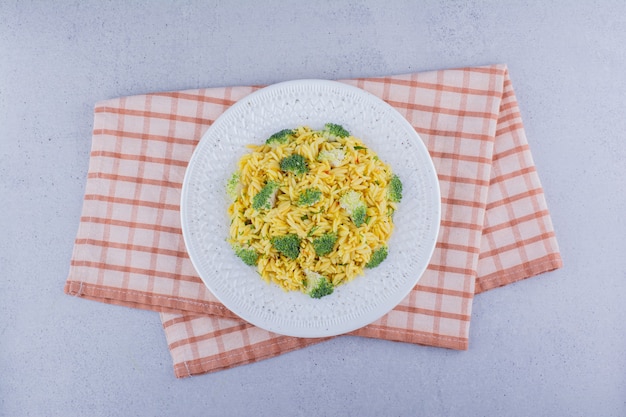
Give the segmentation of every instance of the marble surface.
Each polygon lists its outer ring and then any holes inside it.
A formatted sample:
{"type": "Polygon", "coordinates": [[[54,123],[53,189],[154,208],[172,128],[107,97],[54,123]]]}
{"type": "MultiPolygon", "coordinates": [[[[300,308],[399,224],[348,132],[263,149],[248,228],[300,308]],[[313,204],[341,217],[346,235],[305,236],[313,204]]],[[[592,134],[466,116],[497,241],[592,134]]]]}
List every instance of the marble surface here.
{"type": "Polygon", "coordinates": [[[5,416],[409,416],[626,416],[626,223],[626,4],[623,0],[586,2],[544,1],[268,1],[104,2],[90,1],[36,2],[7,0],[0,3],[0,415],[5,416]],[[79,218],[89,155],[94,103],[102,99],[157,91],[227,85],[269,83],[298,78],[336,78],[383,75],[491,63],[508,63],[532,150],[552,214],[565,265],[563,269],[479,295],[475,298],[469,350],[463,352],[347,336],[265,361],[180,381],[174,378],[171,360],[157,314],[72,298],[62,293],[79,218]]]}

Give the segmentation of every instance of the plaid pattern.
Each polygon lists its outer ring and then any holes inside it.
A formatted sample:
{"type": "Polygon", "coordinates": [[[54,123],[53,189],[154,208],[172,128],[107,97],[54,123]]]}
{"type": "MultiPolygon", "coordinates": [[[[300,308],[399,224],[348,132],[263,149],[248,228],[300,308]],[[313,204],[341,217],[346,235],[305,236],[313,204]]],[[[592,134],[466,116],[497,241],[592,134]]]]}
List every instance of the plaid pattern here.
{"type": "MultiPolygon", "coordinates": [[[[258,87],[229,87],[143,95],[109,100],[96,104],[93,139],[84,205],[65,290],[68,294],[115,304],[160,311],[177,377],[184,377],[256,361],[322,341],[318,339],[300,339],[273,334],[242,321],[215,299],[201,282],[191,264],[182,239],[179,216],[180,192],[187,162],[203,133],[225,109],[258,87]]],[[[418,285],[394,310],[376,322],[355,331],[355,335],[458,349],[467,349],[473,295],[562,266],[550,217],[524,132],[522,121],[506,66],[496,65],[375,78],[342,81],[373,93],[393,106],[411,123],[427,145],[438,173],[442,197],[441,228],[433,258],[418,285]]]]}

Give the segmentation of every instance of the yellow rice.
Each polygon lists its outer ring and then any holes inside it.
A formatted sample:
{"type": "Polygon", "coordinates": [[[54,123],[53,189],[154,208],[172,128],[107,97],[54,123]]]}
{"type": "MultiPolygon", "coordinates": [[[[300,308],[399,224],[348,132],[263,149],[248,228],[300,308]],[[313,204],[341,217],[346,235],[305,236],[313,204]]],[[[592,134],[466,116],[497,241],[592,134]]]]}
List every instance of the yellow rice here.
{"type": "Polygon", "coordinates": [[[350,281],[358,275],[363,275],[363,270],[373,251],[387,242],[393,230],[392,213],[397,209],[397,204],[387,200],[387,186],[393,174],[390,166],[379,159],[376,154],[358,139],[352,136],[330,141],[308,127],[300,127],[295,130],[295,139],[286,144],[273,148],[268,145],[249,145],[250,152],[244,155],[237,164],[243,189],[236,201],[229,206],[228,213],[231,220],[229,242],[255,249],[260,255],[257,266],[258,273],[265,281],[274,283],[287,291],[304,291],[305,270],[313,271],[327,277],[336,286],[350,281]],[[350,189],[360,192],[367,207],[368,221],[359,227],[355,226],[347,212],[340,206],[339,198],[350,189]],[[285,257],[273,248],[270,241],[271,237],[294,233],[301,239],[300,254],[295,260],[285,257]],[[252,199],[270,179],[281,183],[273,209],[257,211],[252,208],[252,199]],[[298,175],[282,172],[279,167],[279,160],[294,153],[300,154],[308,161],[309,173],[298,175]],[[338,238],[332,252],[325,256],[318,257],[313,249],[312,240],[328,232],[336,233],[338,238]],[[347,154],[340,166],[333,167],[326,161],[316,161],[321,150],[341,149],[347,154]],[[311,206],[298,206],[296,202],[301,191],[316,186],[322,193],[322,199],[311,206]],[[360,146],[367,149],[353,149],[360,146]]]}

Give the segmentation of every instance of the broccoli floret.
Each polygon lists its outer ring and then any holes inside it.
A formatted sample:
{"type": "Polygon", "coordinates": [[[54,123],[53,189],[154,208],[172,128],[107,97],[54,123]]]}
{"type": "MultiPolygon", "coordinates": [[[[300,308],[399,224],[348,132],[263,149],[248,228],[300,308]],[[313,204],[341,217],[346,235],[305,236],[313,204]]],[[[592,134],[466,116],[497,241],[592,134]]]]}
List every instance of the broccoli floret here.
{"type": "Polygon", "coordinates": [[[229,196],[233,202],[237,199],[243,187],[240,181],[240,172],[234,172],[229,180],[228,180],[226,188],[229,196]]]}
{"type": "Polygon", "coordinates": [[[376,267],[382,263],[386,258],[388,254],[388,248],[385,244],[373,251],[369,261],[365,266],[367,268],[372,268],[376,267]]]}
{"type": "Polygon", "coordinates": [[[340,125],[332,123],[327,123],[324,130],[322,131],[322,135],[330,141],[337,141],[337,139],[346,137],[350,136],[350,133],[340,125]]]}
{"type": "Polygon", "coordinates": [[[394,174],[391,179],[388,185],[388,197],[389,201],[394,202],[401,202],[402,196],[403,186],[398,176],[394,174]]]}
{"type": "Polygon", "coordinates": [[[258,261],[259,255],[255,250],[249,247],[244,247],[238,244],[233,244],[232,247],[235,252],[236,256],[237,256],[247,265],[252,266],[256,265],[258,261]]]}
{"type": "Polygon", "coordinates": [[[325,296],[333,293],[334,289],[333,284],[329,281],[327,277],[313,271],[305,270],[306,279],[304,283],[305,287],[305,291],[310,297],[318,299],[325,296]]]}
{"type": "Polygon", "coordinates": [[[366,212],[367,208],[361,197],[361,194],[353,190],[350,190],[341,197],[340,200],[341,207],[347,211],[353,222],[357,227],[361,226],[365,222],[367,217],[366,212]]]}
{"type": "Polygon", "coordinates": [[[283,158],[280,162],[280,169],[285,172],[291,172],[297,175],[307,173],[309,170],[309,168],[305,158],[298,154],[293,154],[283,158]]]}
{"type": "Polygon", "coordinates": [[[364,206],[360,206],[356,208],[353,211],[351,216],[354,223],[357,227],[359,227],[364,223],[366,222],[367,218],[366,211],[366,207],[364,206]]]}
{"type": "Polygon", "coordinates": [[[334,149],[330,150],[322,150],[318,155],[318,161],[328,161],[331,166],[335,167],[339,166],[344,159],[346,155],[344,151],[340,149],[334,149]]]}
{"type": "Polygon", "coordinates": [[[268,181],[261,191],[254,196],[252,202],[252,207],[256,210],[267,210],[271,209],[274,205],[276,199],[276,195],[280,186],[279,182],[273,181],[268,181]]]}
{"type": "Polygon", "coordinates": [[[323,235],[314,239],[312,242],[315,252],[317,256],[323,256],[328,254],[332,251],[337,240],[337,234],[333,233],[327,233],[323,235]]]}
{"type": "Polygon", "coordinates": [[[272,147],[272,148],[276,148],[277,146],[282,145],[288,143],[291,136],[295,135],[295,131],[290,129],[285,129],[271,135],[266,141],[266,144],[272,147]]]}
{"type": "Polygon", "coordinates": [[[300,252],[300,238],[295,234],[288,234],[281,236],[276,236],[271,239],[271,244],[277,251],[291,259],[295,259],[299,256],[300,252]]]}
{"type": "Polygon", "coordinates": [[[306,189],[299,195],[297,203],[300,206],[311,206],[320,201],[322,194],[321,190],[315,187],[306,189]]]}

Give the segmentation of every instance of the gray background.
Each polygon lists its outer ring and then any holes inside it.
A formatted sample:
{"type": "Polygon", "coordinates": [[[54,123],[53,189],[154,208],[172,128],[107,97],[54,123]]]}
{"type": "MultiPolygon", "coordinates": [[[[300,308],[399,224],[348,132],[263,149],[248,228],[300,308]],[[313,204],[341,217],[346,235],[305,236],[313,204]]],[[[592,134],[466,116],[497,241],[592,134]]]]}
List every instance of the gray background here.
{"type": "Polygon", "coordinates": [[[626,259],[624,239],[626,231],[626,4],[623,0],[594,2],[494,1],[458,2],[360,1],[84,2],[3,1],[0,9],[0,415],[97,416],[270,416],[326,415],[383,416],[626,416],[626,259]],[[255,364],[183,380],[174,379],[169,353],[157,314],[72,298],[62,293],[79,218],[89,156],[94,102],[107,98],[158,91],[228,85],[270,83],[298,78],[336,78],[382,75],[492,63],[508,63],[536,164],[547,196],[565,264],[564,269],[477,296],[474,307],[469,350],[462,352],[347,336],[255,364]]]}

